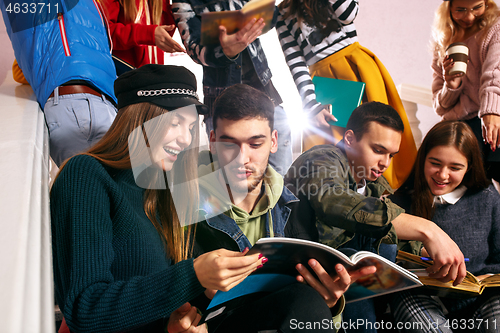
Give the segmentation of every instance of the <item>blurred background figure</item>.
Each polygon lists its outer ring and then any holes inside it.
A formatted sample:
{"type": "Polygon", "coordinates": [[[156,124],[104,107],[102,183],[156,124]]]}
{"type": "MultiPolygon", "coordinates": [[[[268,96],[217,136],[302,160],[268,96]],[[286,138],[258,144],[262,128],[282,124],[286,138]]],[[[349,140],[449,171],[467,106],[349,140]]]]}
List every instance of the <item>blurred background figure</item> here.
{"type": "Polygon", "coordinates": [[[341,140],[345,129],[329,125],[327,121],[335,121],[328,107],[316,101],[315,89],[311,78],[317,76],[354,81],[360,81],[366,84],[363,102],[376,101],[391,105],[397,110],[405,126],[400,152],[395,156],[391,165],[384,174],[393,188],[399,187],[409,174],[416,155],[416,148],[407,116],[396,88],[386,68],[372,52],[358,43],[356,30],[353,22],[358,12],[358,0],[331,0],[327,1],[309,0],[285,0],[279,5],[280,13],[276,27],[285,57],[303,102],[303,109],[309,115],[310,127],[303,133],[303,151],[317,145],[331,143],[336,143],[341,140]]]}
{"type": "MultiPolygon", "coordinates": [[[[277,172],[283,176],[292,163],[292,144],[291,131],[287,114],[282,106],[283,101],[278,91],[273,84],[271,71],[259,37],[265,24],[263,19],[250,21],[247,25],[237,32],[232,34],[227,34],[226,27],[219,26],[219,43],[207,45],[201,45],[201,12],[217,12],[240,9],[250,1],[244,0],[217,1],[203,0],[173,0],[173,6],[174,16],[179,27],[179,31],[188,53],[195,62],[203,66],[203,87],[204,103],[211,109],[216,99],[227,87],[240,83],[246,84],[263,92],[273,101],[275,107],[274,126],[278,133],[278,151],[272,155],[269,162],[277,172]]],[[[212,113],[204,119],[208,136],[212,128],[212,113]]],[[[275,22],[277,9],[275,9],[273,22],[275,22]]]]}
{"type": "Polygon", "coordinates": [[[17,60],[14,64],[13,73],[17,82],[30,84],[44,113],[49,133],[50,154],[55,163],[60,166],[64,160],[91,147],[104,135],[116,116],[116,99],[113,92],[113,84],[116,77],[115,70],[111,55],[109,38],[100,8],[97,3],[91,0],[80,0],[76,2],[65,1],[61,2],[51,1],[42,8],[38,7],[34,10],[29,6],[27,12],[12,10],[14,2],[4,1],[1,7],[4,20],[17,60]]]}
{"type": "Polygon", "coordinates": [[[500,32],[499,11],[495,2],[491,0],[452,0],[443,2],[436,11],[433,29],[433,38],[434,54],[432,63],[433,75],[432,91],[434,108],[437,114],[446,120],[463,120],[471,126],[477,138],[482,151],[487,175],[491,179],[500,180],[500,122],[500,32]],[[455,62],[449,57],[445,53],[449,45],[458,42],[462,42],[469,48],[469,53],[466,73],[450,75],[449,72],[455,62]]]}
{"type": "Polygon", "coordinates": [[[165,0],[102,0],[108,22],[113,43],[113,55],[124,61],[134,67],[140,67],[146,64],[164,64],[164,52],[172,53],[175,52],[185,52],[181,45],[172,38],[176,28],[173,17],[170,3],[165,0]]]}

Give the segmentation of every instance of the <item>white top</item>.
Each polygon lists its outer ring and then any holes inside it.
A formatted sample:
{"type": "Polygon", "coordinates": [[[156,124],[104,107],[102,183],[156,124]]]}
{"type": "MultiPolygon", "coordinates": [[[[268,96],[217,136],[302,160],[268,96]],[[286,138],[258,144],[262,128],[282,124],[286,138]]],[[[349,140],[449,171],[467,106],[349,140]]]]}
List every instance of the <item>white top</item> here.
{"type": "Polygon", "coordinates": [[[439,196],[435,196],[434,198],[434,202],[432,203],[443,204],[454,204],[464,195],[467,190],[467,186],[461,185],[454,190],[446,194],[439,196]]]}

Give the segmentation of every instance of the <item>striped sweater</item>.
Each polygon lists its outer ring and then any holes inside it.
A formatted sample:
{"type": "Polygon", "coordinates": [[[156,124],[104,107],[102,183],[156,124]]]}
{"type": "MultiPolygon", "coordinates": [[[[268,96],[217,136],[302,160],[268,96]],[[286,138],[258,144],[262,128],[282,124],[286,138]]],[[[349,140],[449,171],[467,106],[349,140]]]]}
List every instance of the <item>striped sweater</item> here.
{"type": "Polygon", "coordinates": [[[338,24],[329,24],[323,29],[308,25],[305,21],[299,23],[296,17],[283,18],[289,8],[281,9],[276,27],[281,46],[286,60],[302,100],[304,110],[309,116],[313,116],[320,112],[323,106],[317,102],[314,87],[308,69],[309,66],[321,60],[354,43],[357,41],[357,34],[353,22],[358,12],[358,0],[328,0],[335,14],[330,21],[337,21],[338,24]]]}

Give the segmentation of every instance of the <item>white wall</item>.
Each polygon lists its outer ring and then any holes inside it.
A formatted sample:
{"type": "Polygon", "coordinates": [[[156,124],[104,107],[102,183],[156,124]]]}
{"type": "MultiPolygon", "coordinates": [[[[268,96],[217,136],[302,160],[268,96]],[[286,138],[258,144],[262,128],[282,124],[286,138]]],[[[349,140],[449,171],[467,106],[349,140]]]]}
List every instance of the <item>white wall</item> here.
{"type": "Polygon", "coordinates": [[[403,83],[426,86],[430,84],[432,77],[430,66],[431,60],[430,43],[431,27],[435,9],[441,4],[442,0],[421,0],[417,1],[399,0],[360,0],[360,11],[355,22],[358,32],[358,37],[361,44],[375,53],[385,65],[391,74],[396,85],[403,83]]]}
{"type": "MultiPolygon", "coordinates": [[[[435,9],[443,2],[439,0],[421,0],[417,1],[399,0],[360,0],[360,11],[355,22],[358,32],[360,44],[373,51],[385,65],[397,86],[401,84],[411,84],[430,88],[432,77],[432,72],[430,67],[432,56],[430,44],[431,30],[435,9]]],[[[418,128],[414,128],[414,135],[416,139],[423,138],[429,129],[440,119],[430,107],[419,105],[416,115],[418,128]]]]}
{"type": "Polygon", "coordinates": [[[0,85],[6,80],[7,72],[11,69],[14,58],[14,52],[11,45],[10,40],[7,34],[5,24],[3,24],[3,18],[0,14],[0,48],[3,52],[0,52],[0,85]]]}

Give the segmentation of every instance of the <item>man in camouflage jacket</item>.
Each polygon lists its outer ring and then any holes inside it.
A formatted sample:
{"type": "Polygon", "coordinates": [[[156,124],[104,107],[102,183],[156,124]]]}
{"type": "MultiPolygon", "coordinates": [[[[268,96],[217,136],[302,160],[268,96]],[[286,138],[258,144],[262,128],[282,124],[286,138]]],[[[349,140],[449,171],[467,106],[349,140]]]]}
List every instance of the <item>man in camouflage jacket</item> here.
{"type": "Polygon", "coordinates": [[[314,147],[301,155],[293,164],[285,177],[285,186],[300,199],[293,209],[291,218],[306,224],[315,223],[317,232],[310,238],[334,247],[348,247],[358,250],[367,250],[378,252],[381,244],[396,244],[400,240],[410,240],[422,242],[428,255],[434,259],[433,272],[437,273],[434,277],[461,282],[465,274],[465,266],[462,253],[456,244],[433,222],[408,214],[383,195],[393,192],[382,174],[388,167],[393,157],[398,151],[404,126],[399,116],[392,107],[378,102],[371,102],[363,104],[354,111],[348,122],[343,140],[337,146],[325,145],[314,147]]]}
{"type": "MultiPolygon", "coordinates": [[[[434,260],[434,266],[428,270],[436,273],[429,276],[448,281],[453,279],[457,285],[463,280],[466,271],[463,255],[457,245],[433,222],[404,213],[404,210],[383,195],[393,192],[383,175],[394,155],[398,152],[404,127],[400,117],[392,107],[378,102],[363,103],[353,112],[347,124],[343,140],[337,146],[329,145],[316,146],[302,154],[291,166],[285,177],[285,186],[300,199],[292,209],[291,221],[296,220],[309,226],[316,224],[316,233],[310,237],[330,246],[375,252],[391,260],[395,261],[398,239],[421,241],[427,252],[434,260]]],[[[354,323],[361,320],[365,325],[357,326],[356,332],[376,332],[373,324],[377,321],[375,309],[387,307],[375,305],[373,298],[346,305],[343,319],[354,323]]]]}

